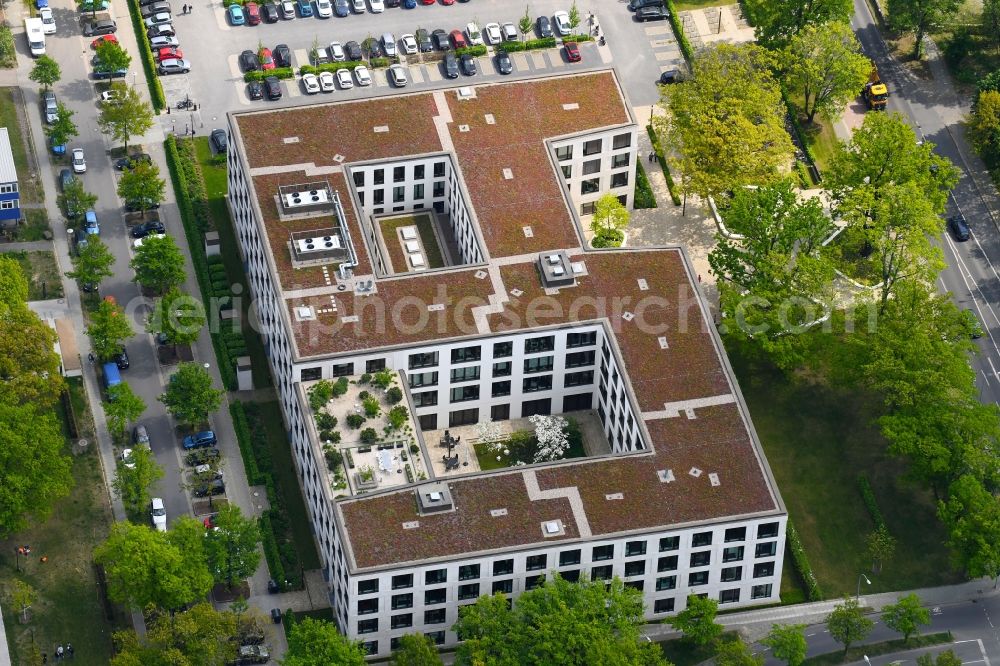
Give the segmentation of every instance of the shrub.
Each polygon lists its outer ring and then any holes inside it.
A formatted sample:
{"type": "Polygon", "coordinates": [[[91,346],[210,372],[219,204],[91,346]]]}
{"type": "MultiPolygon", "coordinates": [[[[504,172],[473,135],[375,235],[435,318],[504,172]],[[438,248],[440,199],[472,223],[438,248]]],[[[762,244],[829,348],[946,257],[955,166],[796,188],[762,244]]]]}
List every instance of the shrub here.
{"type": "Polygon", "coordinates": [[[689,65],[694,62],[694,53],[681,24],[680,16],[675,8],[673,0],[666,0],[666,4],[672,28],[678,42],[679,47],[686,60],[689,65]]]}
{"type": "Polygon", "coordinates": [[[547,48],[554,48],[556,45],[556,41],[555,37],[548,37],[539,39],[527,40],[523,43],[525,50],[531,50],[547,48]]]}
{"type": "Polygon", "coordinates": [[[395,404],[401,401],[403,397],[402,390],[398,387],[393,387],[389,388],[386,394],[386,398],[387,402],[391,405],[395,404]]]}
{"type": "Polygon", "coordinates": [[[343,464],[344,459],[342,453],[336,449],[331,447],[329,447],[324,449],[324,455],[329,471],[335,473],[339,467],[343,464]]]}
{"type": "Polygon", "coordinates": [[[346,422],[349,427],[353,429],[360,428],[362,424],[366,421],[365,417],[359,414],[351,414],[346,417],[346,422]]]}
{"type": "Polygon", "coordinates": [[[593,41],[593,36],[586,34],[580,33],[582,34],[575,34],[569,35],[563,38],[563,42],[582,42],[593,41]]]}
{"type": "Polygon", "coordinates": [[[682,201],[679,195],[675,190],[675,185],[670,172],[669,167],[658,138],[652,124],[648,124],[646,128],[652,144],[655,153],[664,175],[673,204],[676,206],[682,205],[682,201]]]}
{"type": "Polygon", "coordinates": [[[273,76],[279,79],[292,79],[296,75],[292,67],[286,67],[263,71],[249,71],[244,74],[244,82],[258,81],[262,81],[266,78],[273,76]]]}
{"type": "Polygon", "coordinates": [[[487,54],[487,47],[484,45],[477,45],[468,47],[456,49],[455,54],[458,58],[463,55],[482,56],[487,54]]]}
{"type": "Polygon", "coordinates": [[[372,396],[370,392],[366,390],[363,390],[359,392],[359,399],[363,401],[368,399],[368,398],[372,396]]]}
{"type": "Polygon", "coordinates": [[[858,484],[863,500],[876,528],[888,530],[887,526],[879,508],[872,488],[869,480],[866,475],[862,474],[858,476],[858,484]]]}
{"type": "Polygon", "coordinates": [[[388,58],[380,57],[370,59],[369,66],[373,68],[384,68],[389,66],[393,62],[388,58]]]}
{"type": "Polygon", "coordinates": [[[352,454],[350,450],[345,450],[344,453],[348,468],[353,469],[355,465],[352,454]]]}
{"type": "Polygon", "coordinates": [[[10,27],[5,24],[0,24],[0,67],[7,68],[11,68],[16,67],[16,49],[13,36],[10,27]]]}
{"type": "Polygon", "coordinates": [[[358,381],[359,384],[368,384],[371,380],[373,376],[369,373],[365,373],[361,375],[358,381]]]}
{"type": "Polygon", "coordinates": [[[349,387],[349,380],[345,377],[340,377],[333,385],[333,397],[340,397],[344,395],[347,391],[349,387]]]}
{"type": "Polygon", "coordinates": [[[419,447],[415,444],[411,444],[409,448],[409,450],[411,454],[415,454],[419,451],[419,447]]]}
{"type": "Polygon", "coordinates": [[[636,180],[634,194],[634,209],[648,209],[657,207],[656,198],[641,162],[637,162],[636,167],[636,180]]]}
{"type": "Polygon", "coordinates": [[[605,229],[598,235],[593,238],[591,242],[592,247],[599,248],[620,247],[624,239],[624,235],[622,231],[614,229],[605,229]]]}
{"type": "Polygon", "coordinates": [[[358,470],[359,477],[362,481],[366,482],[374,480],[375,473],[374,469],[370,466],[365,466],[358,470]]]}
{"type": "Polygon", "coordinates": [[[823,594],[812,570],[800,538],[790,518],[787,523],[786,536],[789,549],[792,555],[793,564],[807,588],[807,597],[809,601],[823,601],[823,594]]]}
{"type": "Polygon", "coordinates": [[[370,396],[362,400],[363,407],[366,417],[373,418],[379,415],[381,411],[379,401],[375,396],[370,396]]]}
{"type": "Polygon", "coordinates": [[[300,75],[310,73],[317,74],[326,71],[335,72],[341,69],[351,69],[364,63],[357,61],[343,61],[341,62],[334,62],[315,65],[310,64],[301,66],[299,70],[300,75]]]}
{"type": "Polygon", "coordinates": [[[336,428],[338,421],[336,417],[324,411],[319,411],[315,417],[317,427],[322,430],[326,430],[336,428]]]}
{"type": "Polygon", "coordinates": [[[326,405],[329,400],[334,396],[334,384],[328,380],[321,380],[313,385],[308,391],[310,405],[314,412],[317,412],[326,405]]]}
{"type": "Polygon", "coordinates": [[[408,418],[408,411],[406,407],[401,405],[396,405],[388,412],[388,418],[391,428],[398,431],[406,422],[408,418]]]}
{"type": "Polygon", "coordinates": [[[370,443],[375,442],[378,438],[378,434],[374,428],[368,427],[361,431],[360,438],[362,442],[370,443]]]}
{"type": "Polygon", "coordinates": [[[379,388],[388,389],[393,382],[396,374],[391,370],[387,369],[383,369],[374,374],[372,379],[372,383],[379,388]]]}
{"type": "Polygon", "coordinates": [[[408,463],[405,468],[405,475],[408,483],[414,483],[414,477],[413,472],[410,465],[408,463]]]}

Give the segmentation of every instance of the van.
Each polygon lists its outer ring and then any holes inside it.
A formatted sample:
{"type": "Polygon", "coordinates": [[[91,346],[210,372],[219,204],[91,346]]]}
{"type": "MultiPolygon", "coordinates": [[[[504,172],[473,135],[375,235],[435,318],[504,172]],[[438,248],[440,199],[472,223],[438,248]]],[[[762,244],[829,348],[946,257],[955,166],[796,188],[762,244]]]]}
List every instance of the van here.
{"type": "Polygon", "coordinates": [[[46,54],[45,46],[44,25],[40,18],[24,18],[24,24],[26,37],[31,55],[37,57],[46,54]]]}
{"type": "Polygon", "coordinates": [[[102,365],[104,386],[105,390],[107,390],[122,383],[121,374],[115,362],[107,362],[102,365]]]}

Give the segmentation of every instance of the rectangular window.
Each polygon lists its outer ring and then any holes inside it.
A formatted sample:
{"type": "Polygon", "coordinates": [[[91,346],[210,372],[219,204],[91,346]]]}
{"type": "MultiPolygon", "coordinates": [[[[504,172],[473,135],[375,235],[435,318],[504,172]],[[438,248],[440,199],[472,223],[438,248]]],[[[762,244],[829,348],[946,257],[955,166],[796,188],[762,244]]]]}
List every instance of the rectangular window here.
{"type": "Polygon", "coordinates": [[[322,375],[322,368],[303,368],[300,373],[300,381],[304,382],[309,381],[313,381],[321,379],[322,375]]]}
{"type": "Polygon", "coordinates": [[[728,547],[723,550],[723,562],[730,562],[742,560],[744,556],[744,546],[737,546],[733,547],[728,547]]]}
{"type": "Polygon", "coordinates": [[[599,561],[613,559],[614,555],[614,545],[612,544],[594,547],[592,551],[592,561],[599,561]]]}
{"type": "Polygon", "coordinates": [[[440,604],[446,602],[447,588],[436,588],[438,589],[428,590],[425,593],[425,598],[424,605],[430,605],[440,604]]]}
{"type": "Polygon", "coordinates": [[[727,543],[735,541],[745,541],[746,529],[745,527],[726,528],[724,540],[727,543]]]}
{"type": "Polygon", "coordinates": [[[492,397],[501,397],[510,395],[511,391],[511,381],[505,381],[493,382],[492,387],[492,397]]]}
{"type": "Polygon", "coordinates": [[[447,582],[447,569],[438,569],[425,572],[425,584],[427,585],[442,584],[447,582]]]}
{"type": "Polygon", "coordinates": [[[553,351],[555,346],[555,339],[553,335],[543,336],[526,339],[524,343],[524,353],[529,354],[553,351]]]}
{"type": "Polygon", "coordinates": [[[536,414],[547,415],[551,414],[551,399],[549,398],[542,399],[523,401],[521,407],[521,417],[526,418],[536,414]]]}
{"type": "Polygon", "coordinates": [[[581,559],[581,550],[578,549],[574,550],[562,551],[559,556],[559,565],[560,567],[576,565],[580,563],[581,559]]]}
{"type": "Polygon", "coordinates": [[[403,182],[405,179],[405,166],[396,166],[393,170],[393,182],[403,182]]]}
{"type": "Polygon", "coordinates": [[[654,601],[654,613],[662,613],[673,612],[675,605],[675,601],[672,597],[668,599],[658,599],[654,601]]]}
{"type": "Polygon", "coordinates": [[[593,178],[591,179],[582,180],[580,184],[581,190],[581,195],[585,195],[598,192],[599,188],[599,178],[593,178]]]}
{"type": "Polygon", "coordinates": [[[354,374],[354,363],[345,363],[343,364],[336,364],[331,367],[331,374],[333,377],[348,376],[354,374]]]}
{"type": "Polygon", "coordinates": [[[657,572],[676,571],[678,564],[678,555],[672,555],[670,556],[665,556],[658,558],[657,565],[657,572]]]}
{"type": "Polygon", "coordinates": [[[587,156],[600,153],[602,149],[602,139],[596,139],[585,142],[583,148],[583,155],[587,156]]]}
{"type": "Polygon", "coordinates": [[[561,169],[564,179],[570,179],[572,176],[572,164],[565,164],[561,165],[561,169]]]}
{"type": "MultiPolygon", "coordinates": [[[[384,199],[385,189],[377,189],[373,191],[373,204],[377,206],[384,204],[384,199]]],[[[381,209],[379,209],[376,213],[382,213],[381,209]]]]}
{"type": "Polygon", "coordinates": [[[491,405],[491,420],[497,421],[508,420],[510,417],[510,405],[508,404],[491,405]]]}
{"type": "Polygon", "coordinates": [[[710,565],[711,557],[711,551],[698,551],[700,552],[691,553],[690,560],[690,567],[696,567],[706,566],[710,565]]]}
{"type": "Polygon", "coordinates": [[[579,569],[560,571],[560,576],[569,582],[578,582],[580,579],[580,573],[581,573],[579,569]]]}
{"type": "Polygon", "coordinates": [[[627,171],[623,171],[621,172],[617,172],[612,174],[610,182],[610,187],[615,188],[624,187],[628,185],[628,175],[629,175],[627,171]]]}
{"type": "Polygon", "coordinates": [[[357,614],[362,615],[376,613],[378,612],[378,597],[374,598],[370,598],[357,601],[357,614]]]}
{"type": "Polygon", "coordinates": [[[699,572],[696,572],[689,574],[689,579],[688,586],[699,586],[708,584],[709,575],[709,571],[703,571],[699,572]]]}
{"type": "Polygon", "coordinates": [[[438,404],[438,395],[437,391],[427,391],[429,392],[412,393],[414,407],[423,407],[434,406],[438,404]]]}
{"type": "Polygon", "coordinates": [[[356,187],[363,187],[365,183],[365,172],[362,170],[353,170],[352,173],[353,181],[356,187]]]}
{"type": "Polygon", "coordinates": [[[434,162],[433,173],[433,177],[437,178],[441,178],[445,176],[445,162],[434,162]]]}
{"type": "Polygon", "coordinates": [[[437,198],[443,197],[445,193],[445,185],[444,181],[435,181],[433,185],[432,197],[437,198]]]}
{"type": "Polygon", "coordinates": [[[396,203],[403,202],[405,199],[405,186],[394,186],[393,189],[393,202],[396,203]]]}
{"type": "Polygon", "coordinates": [[[390,623],[391,629],[397,629],[412,627],[412,613],[404,613],[406,614],[392,615],[390,623]]]}
{"type": "Polygon", "coordinates": [[[572,159],[573,153],[573,146],[569,144],[569,146],[556,147],[556,156],[558,161],[564,161],[572,159]]]}
{"type": "Polygon", "coordinates": [[[594,202],[589,202],[581,204],[581,215],[592,215],[595,210],[595,206],[594,202]]]}
{"type": "Polygon", "coordinates": [[[512,363],[508,361],[504,362],[496,363],[493,364],[493,376],[496,377],[510,376],[512,373],[512,363]]]}
{"type": "Polygon", "coordinates": [[[740,589],[738,588],[729,589],[720,591],[719,600],[720,604],[733,603],[739,602],[740,598],[740,589]]]}
{"type": "Polygon", "coordinates": [[[463,565],[459,567],[459,580],[465,580],[478,579],[480,575],[480,564],[471,564],[469,565],[463,565]]]}
{"type": "Polygon", "coordinates": [[[617,154],[612,157],[612,168],[618,168],[627,167],[630,162],[630,153],[620,153],[622,154],[617,154]]]}
{"type": "Polygon", "coordinates": [[[777,537],[778,533],[779,525],[776,521],[771,523],[763,524],[758,527],[757,536],[758,539],[772,538],[777,537]]]}
{"type": "Polygon", "coordinates": [[[424,431],[437,429],[437,414],[426,414],[419,416],[419,427],[424,431]]]}
{"type": "Polygon", "coordinates": [[[405,593],[403,594],[393,595],[391,601],[391,606],[392,610],[396,610],[412,608],[413,604],[413,593],[405,593]]]}
{"type": "Polygon", "coordinates": [[[584,162],[582,166],[582,175],[589,175],[599,173],[601,169],[601,159],[595,159],[593,160],[589,160],[584,162]]]}
{"type": "Polygon", "coordinates": [[[398,589],[409,588],[413,586],[413,574],[401,574],[392,576],[391,583],[392,589],[398,589]]]}
{"type": "Polygon", "coordinates": [[[357,593],[360,595],[376,593],[379,591],[379,579],[377,578],[370,579],[360,580],[359,579],[357,587],[357,593]]]}
{"type": "Polygon", "coordinates": [[[755,558],[772,557],[776,554],[776,542],[772,541],[767,543],[757,544],[755,550],[755,558]]]}
{"type": "Polygon", "coordinates": [[[408,361],[408,368],[413,369],[431,367],[438,365],[438,352],[431,352],[429,353],[419,353],[410,355],[408,361]]]}
{"type": "Polygon", "coordinates": [[[547,555],[544,554],[540,555],[527,556],[526,560],[526,571],[544,570],[547,565],[547,555]]]}
{"type": "Polygon", "coordinates": [[[0,193],[12,193],[17,192],[17,183],[7,183],[0,185],[0,193]]]}
{"type": "Polygon", "coordinates": [[[669,536],[660,538],[659,543],[659,548],[660,552],[677,550],[679,547],[679,536],[669,536]]]}
{"type": "Polygon", "coordinates": [[[411,374],[408,375],[408,383],[410,388],[414,388],[436,386],[438,383],[438,372],[434,371],[435,372],[430,372],[411,374]]]}
{"type": "Polygon", "coordinates": [[[534,357],[523,360],[523,372],[526,374],[541,372],[550,372],[553,368],[554,361],[552,356],[545,356],[543,357],[534,357]]]}
{"type": "Polygon", "coordinates": [[[530,576],[525,579],[525,583],[524,588],[526,591],[534,589],[541,586],[545,582],[546,578],[544,574],[532,577],[530,576]]]}
{"type": "Polygon", "coordinates": [[[733,582],[740,581],[742,577],[742,566],[736,566],[734,567],[726,567],[721,570],[721,582],[733,582]]]}
{"type": "Polygon", "coordinates": [[[713,533],[711,531],[694,533],[692,540],[692,547],[694,548],[708,546],[712,544],[713,533]]]}
{"type": "Polygon", "coordinates": [[[478,582],[473,584],[463,584],[458,587],[458,599],[461,600],[476,599],[479,595],[479,586],[478,582]]]}
{"type": "Polygon", "coordinates": [[[531,377],[525,378],[523,381],[522,391],[526,393],[548,390],[552,388],[552,375],[544,375],[546,376],[531,377]]]}
{"type": "Polygon", "coordinates": [[[446,622],[446,609],[442,608],[440,609],[433,609],[425,611],[424,616],[424,624],[438,624],[446,622]]]}
{"type": "Polygon", "coordinates": [[[593,365],[595,360],[595,351],[593,350],[570,353],[566,355],[566,367],[569,368],[593,365]]]}
{"type": "Polygon", "coordinates": [[[384,169],[375,169],[373,172],[373,181],[375,185],[379,185],[384,184],[384,169]]]}
{"type": "Polygon", "coordinates": [[[479,413],[478,407],[468,409],[452,411],[449,415],[449,427],[455,427],[463,425],[470,425],[474,424],[478,421],[479,413]]]}
{"type": "Polygon", "coordinates": [[[477,380],[480,378],[480,366],[467,366],[469,367],[452,368],[450,372],[450,378],[452,383],[456,383],[461,382],[477,380]]]}
{"type": "Polygon", "coordinates": [[[758,563],[754,565],[753,574],[753,578],[767,577],[772,576],[774,573],[775,562],[766,562],[764,563],[758,563]]]}
{"type": "Polygon", "coordinates": [[[414,180],[421,180],[425,178],[425,165],[421,164],[416,164],[418,165],[414,165],[414,172],[413,176],[414,180]]]}
{"type": "Polygon", "coordinates": [[[465,347],[453,349],[451,351],[451,363],[461,363],[477,361],[481,360],[481,347],[477,346],[471,346],[469,347],[465,347]]]}
{"type": "Polygon", "coordinates": [[[514,559],[506,559],[504,560],[500,560],[493,563],[492,574],[494,576],[501,576],[513,574],[514,564],[514,559]]]}
{"type": "Polygon", "coordinates": [[[480,394],[480,389],[478,385],[471,385],[469,386],[463,386],[452,388],[450,391],[450,402],[454,403],[459,402],[478,399],[480,394]]]}
{"type": "Polygon", "coordinates": [[[591,369],[587,371],[568,373],[564,376],[564,386],[569,387],[587,385],[593,384],[594,380],[594,373],[591,369]]]}
{"type": "Polygon", "coordinates": [[[656,591],[671,590],[676,588],[676,576],[666,576],[657,578],[656,583],[656,591]]]}
{"type": "Polygon", "coordinates": [[[640,580],[635,581],[626,581],[624,584],[625,587],[634,589],[641,592],[644,588],[644,581],[640,580]]]}
{"type": "Polygon", "coordinates": [[[502,358],[511,356],[513,352],[513,342],[511,341],[494,343],[493,348],[493,358],[502,358]]]}
{"type": "Polygon", "coordinates": [[[492,584],[492,594],[500,593],[505,594],[510,594],[513,590],[513,579],[504,579],[506,580],[494,581],[492,584]]]}
{"type": "Polygon", "coordinates": [[[426,632],[425,635],[436,645],[440,645],[444,643],[446,634],[444,630],[440,630],[438,631],[430,632],[426,632]]]}
{"type": "Polygon", "coordinates": [[[422,182],[413,186],[413,200],[420,200],[424,199],[425,193],[425,186],[422,182]]]}
{"type": "Polygon", "coordinates": [[[625,577],[645,575],[645,560],[637,560],[635,561],[626,562],[624,573],[625,577]]]}
{"type": "Polygon", "coordinates": [[[617,150],[620,149],[626,148],[631,146],[631,136],[630,132],[625,134],[616,135],[613,139],[613,149],[617,150]]]}
{"type": "Polygon", "coordinates": [[[378,653],[378,641],[368,641],[362,643],[362,646],[365,651],[367,655],[373,655],[378,653]]]}
{"type": "Polygon", "coordinates": [[[365,372],[370,374],[378,372],[385,369],[386,365],[386,362],[384,358],[378,359],[371,359],[366,361],[365,372]]]}
{"type": "Polygon", "coordinates": [[[637,556],[646,554],[647,542],[643,540],[644,541],[632,541],[626,542],[625,551],[625,556],[628,557],[637,556]]]}
{"type": "Polygon", "coordinates": [[[591,572],[591,580],[595,581],[598,580],[610,580],[613,576],[613,565],[603,565],[605,566],[592,567],[591,572]]]}
{"type": "Polygon", "coordinates": [[[357,634],[363,634],[374,633],[378,631],[378,619],[359,620],[357,627],[358,627],[357,634]]]}
{"type": "Polygon", "coordinates": [[[762,585],[756,585],[751,588],[751,593],[752,599],[767,598],[771,596],[772,592],[772,584],[764,584],[762,585]]]}
{"type": "Polygon", "coordinates": [[[567,335],[566,346],[569,348],[594,345],[596,344],[596,330],[583,333],[570,333],[567,335]]]}

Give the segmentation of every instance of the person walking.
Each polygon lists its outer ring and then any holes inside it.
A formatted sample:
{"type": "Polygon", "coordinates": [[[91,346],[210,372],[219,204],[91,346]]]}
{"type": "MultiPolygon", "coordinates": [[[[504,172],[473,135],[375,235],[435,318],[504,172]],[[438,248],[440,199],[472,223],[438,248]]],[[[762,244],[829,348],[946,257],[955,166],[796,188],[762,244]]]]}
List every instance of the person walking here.
{"type": "Polygon", "coordinates": [[[74,658],[74,649],[71,643],[67,643],[66,646],[66,651],[68,654],[69,658],[74,658]]]}

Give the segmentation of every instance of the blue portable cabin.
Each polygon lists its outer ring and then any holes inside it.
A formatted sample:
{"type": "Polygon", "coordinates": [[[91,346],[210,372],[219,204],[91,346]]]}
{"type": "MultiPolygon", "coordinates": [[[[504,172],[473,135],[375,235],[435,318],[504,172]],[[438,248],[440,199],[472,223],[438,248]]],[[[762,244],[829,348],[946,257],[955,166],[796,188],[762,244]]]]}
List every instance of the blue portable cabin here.
{"type": "Polygon", "coordinates": [[[0,127],[0,227],[11,226],[21,219],[18,181],[11,148],[9,133],[7,127],[0,127]]]}

